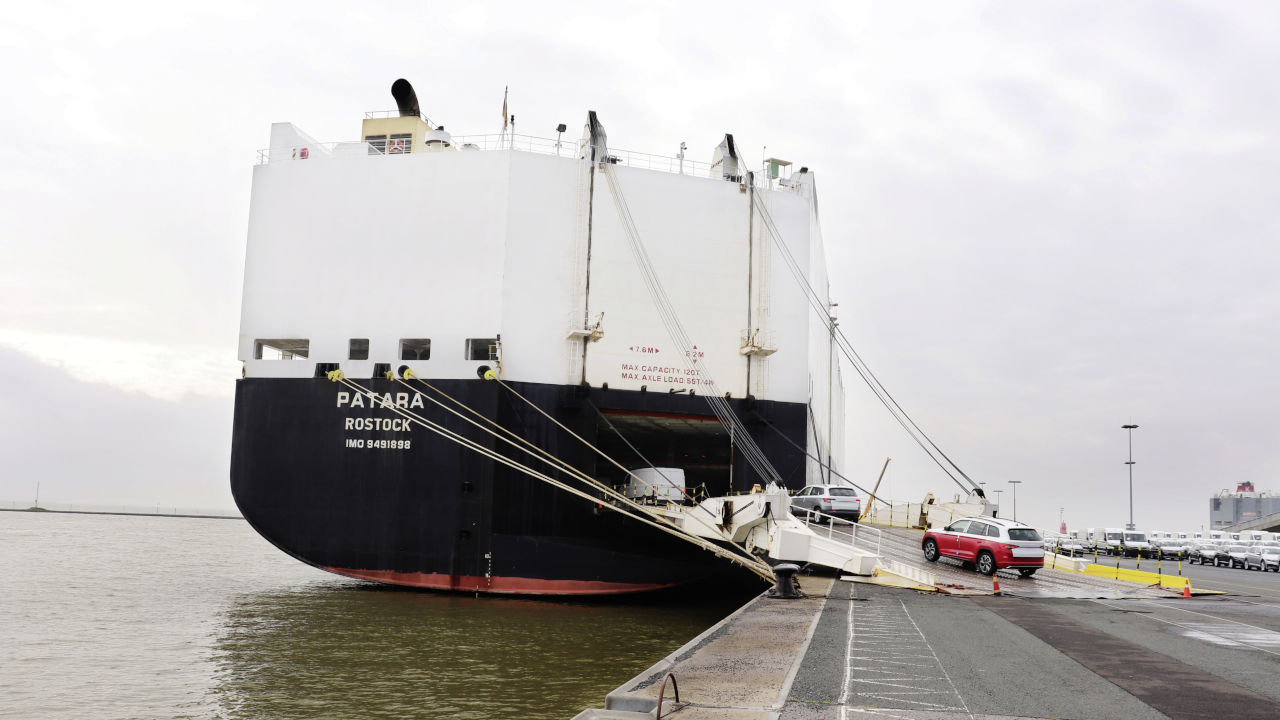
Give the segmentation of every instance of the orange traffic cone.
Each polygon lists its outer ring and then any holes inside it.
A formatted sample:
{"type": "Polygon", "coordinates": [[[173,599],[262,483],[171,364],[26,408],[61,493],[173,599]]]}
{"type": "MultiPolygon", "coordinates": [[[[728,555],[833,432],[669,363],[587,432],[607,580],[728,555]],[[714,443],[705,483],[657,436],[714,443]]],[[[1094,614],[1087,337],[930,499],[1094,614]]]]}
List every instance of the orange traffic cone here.
{"type": "Polygon", "coordinates": [[[1000,595],[1001,593],[998,577],[993,577],[993,595],[1000,595]]]}
{"type": "Polygon", "coordinates": [[[1189,583],[1189,579],[1185,579],[1184,582],[1185,582],[1184,589],[1182,595],[1183,598],[1192,598],[1191,589],[1189,583]]]}

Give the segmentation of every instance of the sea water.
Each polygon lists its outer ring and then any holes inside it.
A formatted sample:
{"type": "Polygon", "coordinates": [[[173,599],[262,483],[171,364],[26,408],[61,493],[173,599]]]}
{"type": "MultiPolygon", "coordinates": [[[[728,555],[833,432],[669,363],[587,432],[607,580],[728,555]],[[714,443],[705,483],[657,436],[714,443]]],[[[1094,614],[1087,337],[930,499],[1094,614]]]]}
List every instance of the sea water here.
{"type": "Polygon", "coordinates": [[[0,718],[569,718],[585,707],[603,707],[604,694],[659,660],[746,601],[745,596],[665,595],[594,601],[557,601],[410,591],[341,578],[307,566],[274,549],[241,520],[0,512],[0,718]]]}

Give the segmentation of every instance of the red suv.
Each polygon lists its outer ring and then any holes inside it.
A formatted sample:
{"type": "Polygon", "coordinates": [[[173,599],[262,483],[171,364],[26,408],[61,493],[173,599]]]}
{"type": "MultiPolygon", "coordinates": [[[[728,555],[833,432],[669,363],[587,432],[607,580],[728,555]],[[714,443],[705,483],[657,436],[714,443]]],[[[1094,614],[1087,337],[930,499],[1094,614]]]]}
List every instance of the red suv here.
{"type": "Polygon", "coordinates": [[[1032,527],[1013,521],[988,517],[958,519],[944,529],[928,531],[923,538],[922,547],[926,560],[933,562],[943,555],[974,564],[978,571],[986,575],[993,575],[997,570],[1007,568],[1017,569],[1024,578],[1032,575],[1043,566],[1045,552],[1042,535],[1032,527]]]}

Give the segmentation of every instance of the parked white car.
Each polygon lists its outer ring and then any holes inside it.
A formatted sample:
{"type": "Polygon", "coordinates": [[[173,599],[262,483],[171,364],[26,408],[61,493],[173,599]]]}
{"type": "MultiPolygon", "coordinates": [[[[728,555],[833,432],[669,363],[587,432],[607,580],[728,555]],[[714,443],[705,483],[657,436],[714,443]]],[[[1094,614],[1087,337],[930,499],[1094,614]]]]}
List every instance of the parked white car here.
{"type": "Polygon", "coordinates": [[[1259,550],[1263,561],[1263,571],[1272,570],[1280,573],[1280,542],[1268,542],[1259,546],[1259,550]]]}

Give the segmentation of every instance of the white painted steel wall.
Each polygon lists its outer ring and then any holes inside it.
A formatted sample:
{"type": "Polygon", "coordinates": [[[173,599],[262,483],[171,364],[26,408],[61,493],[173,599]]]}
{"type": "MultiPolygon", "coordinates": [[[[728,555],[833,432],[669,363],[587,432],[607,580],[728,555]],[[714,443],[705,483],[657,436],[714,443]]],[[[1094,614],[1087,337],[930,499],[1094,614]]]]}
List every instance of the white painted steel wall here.
{"type": "MultiPolygon", "coordinates": [[[[350,377],[370,377],[374,363],[407,364],[423,377],[470,378],[483,362],[464,359],[465,339],[502,336],[503,375],[511,380],[563,384],[583,380],[582,341],[566,337],[573,323],[583,321],[589,165],[576,159],[509,150],[380,156],[333,154],[295,161],[284,156],[255,168],[246,265],[239,354],[249,377],[308,377],[318,362],[340,363],[350,377]],[[311,356],[305,361],[253,360],[254,340],[262,338],[309,338],[311,356]],[[400,338],[431,338],[430,360],[399,361],[400,338]],[[346,360],[349,338],[370,338],[368,361],[346,360]]],[[[828,337],[757,218],[755,222],[753,322],[778,349],[774,355],[752,359],[751,388],[747,384],[747,359],[738,352],[748,313],[749,196],[735,183],[613,165],[640,234],[704,366],[723,392],[813,405],[825,449],[828,337]]],[[[591,246],[589,316],[604,314],[604,337],[587,347],[585,377],[590,384],[658,392],[695,387],[640,278],[604,175],[596,173],[591,246]]],[[[760,190],[791,252],[825,296],[826,286],[820,235],[808,198],[792,190],[760,190]]]]}
{"type": "Polygon", "coordinates": [[[406,364],[425,377],[472,377],[478,362],[464,360],[465,339],[493,337],[501,330],[503,275],[507,243],[510,152],[487,153],[433,153],[396,156],[357,156],[276,162],[255,167],[247,253],[239,355],[249,376],[311,376],[316,362],[340,362],[349,376],[370,377],[374,362],[406,364]],[[311,354],[307,361],[253,360],[255,338],[309,338],[311,354]],[[431,360],[400,362],[398,343],[401,338],[431,338],[431,360]],[[370,338],[370,360],[347,361],[349,338],[370,338]]]}
{"type": "MultiPolygon", "coordinates": [[[[616,175],[641,238],[690,340],[696,346],[697,362],[715,380],[721,391],[745,396],[745,362],[738,352],[739,331],[746,326],[747,282],[748,205],[737,184],[614,166],[607,171],[616,175]]],[[[650,392],[697,389],[699,377],[685,367],[682,350],[671,340],[636,264],[606,180],[598,175],[595,195],[589,304],[592,316],[604,311],[604,337],[588,347],[585,379],[594,386],[608,381],[611,387],[637,390],[646,385],[650,392]]]]}

